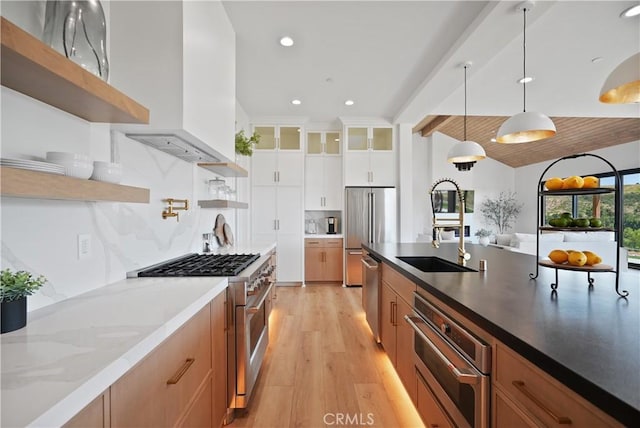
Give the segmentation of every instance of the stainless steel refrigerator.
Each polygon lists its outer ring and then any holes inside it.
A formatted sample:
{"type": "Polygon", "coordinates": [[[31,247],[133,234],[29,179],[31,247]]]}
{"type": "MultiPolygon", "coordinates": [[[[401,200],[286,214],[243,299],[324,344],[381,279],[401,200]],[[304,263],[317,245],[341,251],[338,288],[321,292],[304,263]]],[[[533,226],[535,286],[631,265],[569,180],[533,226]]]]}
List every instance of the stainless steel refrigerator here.
{"type": "Polygon", "coordinates": [[[396,189],[392,187],[345,187],[345,216],[343,233],[345,238],[345,259],[346,273],[345,286],[358,286],[363,284],[362,277],[362,266],[361,262],[362,254],[361,243],[393,242],[397,241],[397,212],[396,189]]]}

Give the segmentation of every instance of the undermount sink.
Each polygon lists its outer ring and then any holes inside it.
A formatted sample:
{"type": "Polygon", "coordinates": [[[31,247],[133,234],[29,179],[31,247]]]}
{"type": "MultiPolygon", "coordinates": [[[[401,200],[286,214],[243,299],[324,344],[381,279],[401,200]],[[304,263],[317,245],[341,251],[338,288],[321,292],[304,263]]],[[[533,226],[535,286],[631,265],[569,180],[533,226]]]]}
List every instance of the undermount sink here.
{"type": "Polygon", "coordinates": [[[398,256],[397,258],[423,272],[478,272],[474,269],[468,268],[438,257],[430,256],[398,256]]]}

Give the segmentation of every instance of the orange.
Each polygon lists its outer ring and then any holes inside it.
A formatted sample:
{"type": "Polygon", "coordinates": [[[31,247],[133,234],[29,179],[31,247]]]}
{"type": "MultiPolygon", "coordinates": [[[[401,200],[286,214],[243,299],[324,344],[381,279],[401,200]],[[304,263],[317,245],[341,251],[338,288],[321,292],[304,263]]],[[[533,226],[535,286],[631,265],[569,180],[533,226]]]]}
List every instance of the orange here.
{"type": "Polygon", "coordinates": [[[561,264],[567,262],[569,255],[570,254],[566,251],[561,249],[553,249],[548,255],[549,258],[555,263],[561,264]]]}
{"type": "Polygon", "coordinates": [[[563,182],[563,188],[570,189],[578,189],[583,187],[584,183],[584,181],[582,177],[578,176],[571,176],[566,178],[565,178],[563,182]]]}
{"type": "Polygon", "coordinates": [[[585,265],[587,261],[587,257],[583,252],[579,251],[574,251],[568,254],[568,263],[573,266],[583,266],[585,265]]]}
{"type": "Polygon", "coordinates": [[[587,177],[583,177],[584,182],[582,187],[585,188],[595,188],[599,187],[599,180],[597,177],[591,176],[585,176],[587,177]]]}
{"type": "Polygon", "coordinates": [[[589,266],[592,266],[597,264],[602,263],[602,258],[597,254],[593,252],[589,251],[583,251],[583,252],[587,259],[585,264],[589,266]]]}
{"type": "Polygon", "coordinates": [[[545,187],[549,190],[559,190],[563,188],[563,186],[564,182],[562,178],[556,177],[555,177],[548,179],[545,183],[545,187]]]}

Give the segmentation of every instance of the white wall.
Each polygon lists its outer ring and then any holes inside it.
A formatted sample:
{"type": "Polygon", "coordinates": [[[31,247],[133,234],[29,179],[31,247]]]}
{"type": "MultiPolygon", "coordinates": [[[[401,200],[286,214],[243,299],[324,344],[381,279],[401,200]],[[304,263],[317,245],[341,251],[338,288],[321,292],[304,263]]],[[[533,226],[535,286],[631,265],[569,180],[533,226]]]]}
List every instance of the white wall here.
{"type": "MultiPolygon", "coordinates": [[[[150,204],[59,201],[2,197],[1,238],[2,249],[0,267],[27,271],[47,277],[48,283],[28,301],[29,311],[124,278],[128,271],[201,249],[201,234],[212,231],[216,215],[222,212],[232,223],[236,210],[198,209],[197,199],[208,198],[206,182],[215,175],[200,168],[131,140],[118,133],[111,138],[108,124],[92,124],[6,88],[1,87],[1,157],[20,155],[41,158],[50,150],[86,153],[96,160],[109,160],[112,147],[116,149],[125,171],[122,184],[150,188],[150,204]],[[180,213],[180,221],[160,218],[165,205],[162,198],[189,198],[193,209],[180,213]],[[89,234],[91,238],[91,257],[79,262],[77,255],[77,239],[79,234],[89,234]]],[[[3,2],[2,15],[39,37],[44,17],[44,2],[3,2]]],[[[110,3],[102,2],[106,10],[110,3]]]]}
{"type": "MultiPolygon", "coordinates": [[[[538,182],[542,173],[553,161],[547,161],[515,169],[515,187],[518,191],[516,196],[525,206],[515,225],[515,230],[528,233],[535,233],[537,225],[536,203],[538,182]]],[[[572,175],[585,175],[610,172],[611,168],[603,160],[588,156],[575,159],[564,160],[559,162],[549,169],[542,181],[555,176],[563,178],[572,175]]],[[[618,170],[636,168],[640,167],[640,141],[629,143],[589,152],[602,157],[608,161],[618,170]]]]}

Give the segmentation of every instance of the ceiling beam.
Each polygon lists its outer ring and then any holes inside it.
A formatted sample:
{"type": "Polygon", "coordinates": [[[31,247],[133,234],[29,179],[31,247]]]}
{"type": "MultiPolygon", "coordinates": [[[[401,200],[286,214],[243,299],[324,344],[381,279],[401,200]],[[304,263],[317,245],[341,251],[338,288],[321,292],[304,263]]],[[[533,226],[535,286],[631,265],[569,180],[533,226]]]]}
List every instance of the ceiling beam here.
{"type": "Polygon", "coordinates": [[[455,118],[455,116],[447,115],[441,115],[437,116],[427,116],[427,119],[432,118],[429,120],[424,120],[416,127],[419,131],[423,137],[427,137],[440,129],[445,126],[451,121],[455,118]],[[424,125],[420,128],[417,127],[424,123],[424,125]]]}

